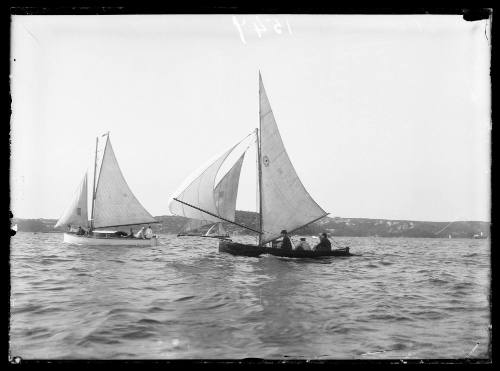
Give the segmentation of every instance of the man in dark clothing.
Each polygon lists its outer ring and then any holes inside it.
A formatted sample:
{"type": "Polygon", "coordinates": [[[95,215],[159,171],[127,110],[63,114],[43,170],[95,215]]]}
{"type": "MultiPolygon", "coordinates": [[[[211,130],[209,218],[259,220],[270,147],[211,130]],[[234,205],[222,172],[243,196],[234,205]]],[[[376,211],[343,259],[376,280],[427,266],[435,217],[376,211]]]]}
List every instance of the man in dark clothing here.
{"type": "Polygon", "coordinates": [[[317,244],[314,248],[315,251],[331,251],[331,243],[327,237],[327,235],[326,233],[322,233],[321,235],[320,233],[320,243],[317,244]]]}
{"type": "Polygon", "coordinates": [[[81,228],[83,227],[79,226],[78,231],[77,230],[76,235],[84,235],[85,233],[85,231],[81,228]]]}
{"type": "Polygon", "coordinates": [[[283,238],[282,240],[281,249],[285,250],[290,251],[293,249],[293,246],[290,239],[287,234],[287,232],[286,230],[282,230],[281,233],[283,238]]]}

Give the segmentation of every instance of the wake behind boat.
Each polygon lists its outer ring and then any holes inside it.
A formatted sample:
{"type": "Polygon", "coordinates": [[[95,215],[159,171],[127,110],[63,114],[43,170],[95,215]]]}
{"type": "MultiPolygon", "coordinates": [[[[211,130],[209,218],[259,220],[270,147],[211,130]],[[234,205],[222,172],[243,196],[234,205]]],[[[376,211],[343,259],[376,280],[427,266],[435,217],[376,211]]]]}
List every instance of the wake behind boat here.
{"type": "Polygon", "coordinates": [[[63,215],[53,228],[65,226],[69,227],[69,232],[64,232],[64,242],[68,243],[84,245],[154,246],[158,245],[158,238],[148,230],[144,233],[144,227],[135,235],[123,231],[107,230],[101,228],[121,227],[135,225],[157,223],[155,219],[151,216],[134,196],[122,174],[117,161],[107,132],[100,138],[105,137],[104,141],[96,139],[96,147],[92,175],[92,188],[88,188],[87,171],[85,174],[77,190],[75,197],[63,215]],[[88,217],[88,193],[91,189],[90,221],[88,217]]]}
{"type": "Polygon", "coordinates": [[[260,129],[254,130],[257,149],[259,216],[259,228],[255,229],[235,222],[235,210],[241,164],[245,151],[219,184],[215,184],[216,177],[223,163],[242,141],[238,143],[207,166],[195,173],[195,177],[172,196],[169,205],[172,214],[186,217],[197,220],[202,224],[213,223],[224,221],[237,225],[258,234],[258,245],[237,243],[228,239],[219,239],[219,251],[241,256],[258,256],[265,254],[294,257],[350,256],[349,248],[324,251],[287,250],[268,245],[279,238],[284,228],[291,233],[328,215],[311,197],[299,179],[284,147],[261,77],[259,72],[259,97],[260,129]],[[227,208],[220,208],[221,203],[227,208]]]}

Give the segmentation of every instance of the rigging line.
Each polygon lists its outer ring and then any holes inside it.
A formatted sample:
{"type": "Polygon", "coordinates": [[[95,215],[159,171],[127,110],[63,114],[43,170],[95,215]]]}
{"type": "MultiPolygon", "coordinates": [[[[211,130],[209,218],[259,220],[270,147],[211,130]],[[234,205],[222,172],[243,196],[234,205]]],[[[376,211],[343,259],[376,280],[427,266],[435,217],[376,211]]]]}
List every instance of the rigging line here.
{"type": "Polygon", "coordinates": [[[163,223],[160,221],[154,221],[150,222],[141,222],[128,224],[110,225],[105,226],[101,226],[94,228],[97,230],[102,228],[117,227],[126,226],[130,226],[146,224],[158,224],[163,223]]]}
{"type": "MultiPolygon", "coordinates": [[[[183,192],[194,184],[199,178],[203,176],[207,171],[216,161],[220,159],[220,155],[215,161],[210,163],[201,173],[197,175],[198,176],[183,188],[183,189],[176,197],[179,197],[183,192]]],[[[226,155],[224,159],[221,163],[221,167],[225,160],[239,144],[252,134],[253,133],[250,133],[233,146],[226,152],[225,153],[226,155]]],[[[217,169],[216,176],[217,176],[218,171],[217,169]]],[[[215,177],[214,179],[214,184],[215,182],[215,177]]],[[[171,198],[175,199],[175,197],[171,198]]]]}
{"type": "Polygon", "coordinates": [[[243,225],[229,220],[209,212],[201,209],[193,205],[187,203],[177,199],[175,198],[173,199],[188,206],[198,210],[215,217],[227,222],[234,224],[241,227],[252,231],[258,233],[262,233],[258,231],[249,227],[243,225]]]}
{"type": "MultiPolygon", "coordinates": [[[[320,217],[313,220],[290,231],[287,231],[287,232],[289,235],[301,228],[302,228],[315,222],[329,215],[329,213],[326,213],[320,217]]],[[[277,237],[263,242],[264,244],[270,242],[279,238],[279,236],[277,237]]]]}
{"type": "Polygon", "coordinates": [[[458,220],[454,220],[450,222],[445,226],[445,227],[438,231],[434,233],[436,235],[443,231],[447,228],[453,223],[457,221],[458,220]]]}

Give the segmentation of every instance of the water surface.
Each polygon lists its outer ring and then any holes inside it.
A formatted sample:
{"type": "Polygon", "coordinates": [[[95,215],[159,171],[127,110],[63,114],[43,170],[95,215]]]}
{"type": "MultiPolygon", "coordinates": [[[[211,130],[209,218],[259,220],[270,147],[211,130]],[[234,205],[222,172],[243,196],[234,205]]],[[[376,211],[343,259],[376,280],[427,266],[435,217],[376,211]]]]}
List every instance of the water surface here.
{"type": "Polygon", "coordinates": [[[11,291],[10,354],[25,359],[84,359],[269,358],[346,359],[405,358],[487,358],[489,340],[490,240],[454,239],[343,238],[336,241],[351,243],[351,251],[362,256],[302,260],[267,256],[256,258],[231,256],[217,251],[217,239],[162,236],[158,247],[85,247],[62,244],[62,234],[37,234],[20,232],[11,240],[11,291]]]}

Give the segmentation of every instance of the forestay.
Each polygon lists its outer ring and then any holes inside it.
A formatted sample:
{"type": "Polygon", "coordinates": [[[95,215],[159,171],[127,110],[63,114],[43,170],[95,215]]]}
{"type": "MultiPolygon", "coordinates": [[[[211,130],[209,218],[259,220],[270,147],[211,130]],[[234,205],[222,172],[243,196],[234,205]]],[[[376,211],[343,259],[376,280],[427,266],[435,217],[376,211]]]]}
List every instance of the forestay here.
{"type": "Polygon", "coordinates": [[[261,78],[259,73],[260,117],[261,185],[261,202],[262,234],[261,243],[266,243],[279,237],[281,230],[286,229],[292,231],[316,220],[328,214],[312,199],[301,182],[286,152],[261,78]]]}
{"type": "Polygon", "coordinates": [[[87,174],[86,172],[83,178],[77,189],[75,196],[70,205],[61,218],[57,222],[54,228],[60,227],[66,225],[76,225],[84,227],[87,227],[88,223],[87,200],[87,174]]]}
{"type": "Polygon", "coordinates": [[[151,223],[156,221],[145,209],[136,198],[133,194],[123,176],[116,159],[109,137],[107,136],[100,168],[98,173],[96,186],[94,208],[94,228],[151,223]]]}

